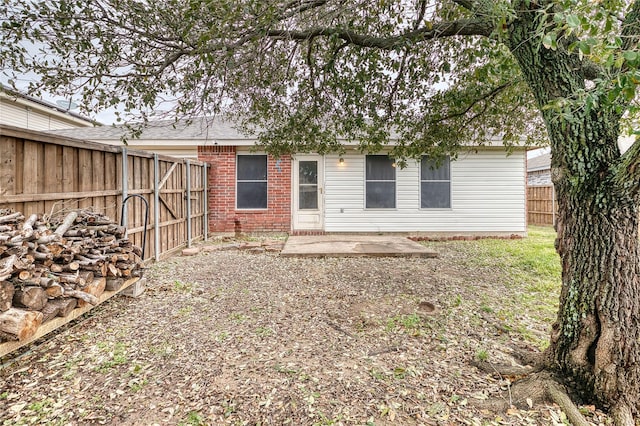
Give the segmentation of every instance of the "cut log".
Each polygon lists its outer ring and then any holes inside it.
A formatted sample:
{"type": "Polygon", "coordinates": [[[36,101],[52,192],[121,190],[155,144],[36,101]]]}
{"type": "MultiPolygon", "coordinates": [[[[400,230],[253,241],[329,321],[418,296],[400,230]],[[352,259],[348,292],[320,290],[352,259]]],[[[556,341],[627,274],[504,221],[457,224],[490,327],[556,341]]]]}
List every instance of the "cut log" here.
{"type": "Polygon", "coordinates": [[[94,279],[94,275],[93,271],[81,270],[83,271],[79,271],[78,274],[85,282],[86,283],[91,283],[94,279]]]}
{"type": "Polygon", "coordinates": [[[65,289],[65,296],[73,297],[78,299],[78,305],[82,301],[86,302],[93,305],[97,305],[99,301],[97,297],[79,290],[71,290],[65,289]]]}
{"type": "Polygon", "coordinates": [[[77,262],[73,261],[65,264],[61,264],[55,263],[50,266],[51,273],[52,272],[56,273],[67,272],[73,272],[77,271],[80,267],[80,266],[77,262]]]}
{"type": "Polygon", "coordinates": [[[53,259],[53,255],[50,251],[46,253],[34,250],[32,250],[28,251],[29,255],[33,256],[35,260],[42,262],[46,260],[53,259]]]}
{"type": "Polygon", "coordinates": [[[65,218],[63,222],[58,226],[54,232],[54,234],[59,236],[61,238],[65,233],[73,224],[77,218],[78,216],[78,212],[74,211],[68,214],[65,218]]]}
{"type": "Polygon", "coordinates": [[[49,299],[53,299],[61,297],[65,294],[64,288],[59,284],[56,283],[46,288],[45,291],[46,294],[49,299]]]}
{"type": "Polygon", "coordinates": [[[24,282],[30,279],[32,275],[31,272],[30,272],[26,270],[21,270],[17,275],[17,279],[22,282],[24,282]]]}
{"type": "Polygon", "coordinates": [[[81,266],[87,266],[100,265],[104,263],[106,259],[102,258],[92,259],[82,255],[78,254],[75,256],[76,260],[75,261],[81,266]]]}
{"type": "Polygon", "coordinates": [[[42,244],[38,246],[38,250],[41,252],[51,252],[54,258],[59,257],[64,250],[65,246],[61,244],[55,243],[52,243],[48,244],[42,244]]]}
{"type": "Polygon", "coordinates": [[[56,299],[48,301],[48,305],[53,305],[58,307],[58,317],[66,317],[76,308],[77,304],[77,299],[73,298],[59,298],[61,299],[56,299]]]}
{"type": "Polygon", "coordinates": [[[106,276],[111,277],[117,277],[121,275],[121,273],[120,271],[114,264],[110,263],[108,264],[107,265],[107,272],[106,276]]]}
{"type": "Polygon", "coordinates": [[[101,278],[99,279],[95,279],[84,287],[82,288],[82,292],[90,295],[96,297],[96,303],[89,302],[84,300],[78,300],[78,307],[82,307],[89,303],[93,304],[97,304],[98,297],[104,293],[106,285],[106,278],[101,278]]]}
{"type": "Polygon", "coordinates": [[[0,312],[6,311],[11,308],[13,299],[14,291],[14,287],[13,283],[6,281],[0,281],[0,312]]]}
{"type": "Polygon", "coordinates": [[[35,334],[42,322],[43,314],[38,311],[29,311],[15,308],[11,308],[4,312],[0,313],[0,331],[16,338],[21,341],[29,338],[35,334]]]}
{"type": "Polygon", "coordinates": [[[6,280],[6,279],[10,278],[13,271],[13,267],[17,260],[18,260],[18,256],[14,254],[5,258],[0,261],[0,281],[6,280]]]}
{"type": "Polygon", "coordinates": [[[24,217],[21,212],[16,212],[11,214],[0,216],[0,224],[3,224],[11,222],[16,222],[24,219],[24,217]]]}
{"type": "Polygon", "coordinates": [[[57,284],[57,282],[55,279],[48,277],[40,277],[38,280],[38,284],[43,288],[48,288],[55,284],[57,284]]]}
{"type": "Polygon", "coordinates": [[[106,279],[106,283],[105,290],[108,291],[117,291],[121,289],[124,283],[124,279],[122,278],[115,278],[111,277],[106,279]]]}
{"type": "Polygon", "coordinates": [[[81,287],[85,285],[86,285],[86,281],[81,277],[79,275],[73,274],[58,274],[58,279],[61,283],[65,283],[74,284],[81,287]]]}
{"type": "Polygon", "coordinates": [[[60,309],[57,305],[53,304],[49,301],[41,311],[43,315],[42,323],[45,323],[54,318],[58,315],[60,309]]]}
{"type": "Polygon", "coordinates": [[[47,295],[44,289],[38,286],[32,286],[28,287],[20,288],[15,289],[13,300],[14,306],[21,307],[37,311],[41,310],[47,302],[47,295]]]}
{"type": "Polygon", "coordinates": [[[33,214],[22,224],[22,231],[11,239],[12,242],[19,242],[30,239],[33,236],[34,232],[33,226],[37,219],[37,214],[33,214]]]}
{"type": "Polygon", "coordinates": [[[61,239],[62,238],[58,235],[53,233],[51,233],[46,235],[42,235],[35,241],[39,244],[49,244],[60,241],[61,239]]]}

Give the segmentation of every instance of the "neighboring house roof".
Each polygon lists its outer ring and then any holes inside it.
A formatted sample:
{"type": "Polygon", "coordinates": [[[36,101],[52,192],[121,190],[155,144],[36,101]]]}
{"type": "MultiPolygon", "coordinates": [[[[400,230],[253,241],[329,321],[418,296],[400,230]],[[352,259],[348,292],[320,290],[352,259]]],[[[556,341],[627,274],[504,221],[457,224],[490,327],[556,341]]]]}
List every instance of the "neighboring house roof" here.
{"type": "Polygon", "coordinates": [[[87,129],[67,129],[51,131],[52,134],[97,142],[112,145],[123,146],[123,137],[126,141],[127,145],[133,148],[179,157],[197,157],[198,146],[220,145],[225,146],[253,146],[258,139],[244,135],[234,128],[232,122],[217,118],[195,118],[190,121],[184,120],[177,120],[149,121],[138,138],[130,137],[131,130],[122,125],[116,126],[106,126],[87,129]]]}
{"type": "Polygon", "coordinates": [[[546,170],[550,169],[551,159],[551,153],[547,153],[534,157],[527,159],[527,172],[530,172],[542,170],[546,170]]]}
{"type": "MultiPolygon", "coordinates": [[[[96,126],[101,124],[91,119],[71,111],[69,109],[23,93],[15,91],[0,84],[0,123],[33,129],[34,130],[52,130],[50,123],[48,126],[38,125],[33,126],[29,125],[28,114],[39,114],[39,118],[50,117],[55,121],[54,127],[67,126],[72,128],[96,126]],[[24,113],[28,115],[23,118],[24,113]],[[25,124],[20,122],[25,120],[25,124]]],[[[33,122],[38,122],[34,118],[33,122]]]]}
{"type": "MultiPolygon", "coordinates": [[[[120,141],[123,137],[130,141],[143,140],[166,141],[181,141],[185,140],[194,141],[244,141],[248,138],[234,129],[232,123],[219,118],[193,118],[190,123],[186,120],[173,120],[149,121],[138,138],[129,137],[130,130],[123,126],[105,126],[96,128],[79,130],[71,129],[58,130],[51,133],[74,137],[81,136],[86,139],[111,141],[116,140],[120,141]]],[[[130,125],[135,126],[135,122],[130,125]]]]}

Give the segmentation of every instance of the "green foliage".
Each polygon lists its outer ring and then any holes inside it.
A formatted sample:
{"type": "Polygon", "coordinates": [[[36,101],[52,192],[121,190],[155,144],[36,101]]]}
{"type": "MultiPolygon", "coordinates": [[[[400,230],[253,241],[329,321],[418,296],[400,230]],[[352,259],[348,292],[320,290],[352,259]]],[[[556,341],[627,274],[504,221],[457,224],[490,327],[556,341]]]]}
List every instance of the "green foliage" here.
{"type": "Polygon", "coordinates": [[[205,419],[203,415],[196,411],[190,411],[184,420],[178,423],[179,426],[202,426],[206,425],[205,419]]]}
{"type": "Polygon", "coordinates": [[[480,349],[476,352],[476,356],[477,360],[482,361],[487,361],[489,357],[488,353],[486,349],[480,349]]]}
{"type": "Polygon", "coordinates": [[[106,373],[110,370],[118,366],[128,364],[129,360],[127,356],[127,349],[124,343],[116,343],[113,347],[109,344],[103,343],[102,342],[98,344],[99,348],[107,352],[107,359],[99,364],[96,368],[96,370],[102,373],[106,373]]]}
{"type": "Polygon", "coordinates": [[[379,151],[393,138],[402,139],[392,153],[398,158],[428,153],[434,156],[452,155],[469,142],[485,144],[500,133],[508,144],[518,142],[523,135],[530,142],[544,142],[540,117],[516,63],[499,35],[516,15],[508,2],[482,6],[488,21],[478,24],[477,34],[489,35],[494,27],[494,37],[433,37],[436,28],[446,28],[446,21],[468,19],[473,14],[451,3],[428,4],[421,12],[421,3],[391,1],[374,3],[362,0],[347,4],[318,2],[190,1],[147,2],[104,0],[92,3],[79,0],[18,0],[1,5],[0,62],[12,81],[22,79],[26,73],[39,76],[29,88],[33,95],[43,90],[79,100],[86,113],[116,106],[124,116],[130,112],[145,119],[167,113],[178,116],[211,115],[223,112],[239,119],[241,128],[249,132],[257,126],[263,129],[258,139],[272,152],[343,152],[343,141],[359,141],[362,151],[379,151]]]}
{"type": "MultiPolygon", "coordinates": [[[[106,0],[87,2],[80,0],[17,0],[0,5],[0,61],[6,82],[12,85],[29,78],[31,95],[46,91],[79,100],[86,113],[116,106],[125,119],[130,113],[143,119],[168,114],[178,117],[227,113],[248,133],[261,129],[259,140],[270,152],[343,152],[343,141],[359,141],[362,151],[382,150],[390,138],[400,138],[392,154],[398,158],[425,154],[453,156],[468,143],[486,144],[499,134],[506,143],[545,143],[544,129],[538,109],[561,101],[565,107],[544,119],[575,120],[577,110],[601,108],[606,105],[631,112],[624,119],[634,121],[640,60],[636,47],[640,27],[636,2],[611,1],[563,0],[548,5],[527,0],[462,3],[446,2],[354,1],[348,3],[232,0],[147,2],[106,0]],[[584,82],[567,92],[532,96],[531,81],[523,77],[513,43],[525,17],[534,21],[521,38],[532,41],[542,56],[547,49],[555,52],[555,59],[592,69],[584,82]],[[462,31],[453,29],[463,21],[462,31]]],[[[140,129],[133,125],[130,131],[137,135],[140,129]]]]}
{"type": "Polygon", "coordinates": [[[192,291],[193,289],[193,284],[191,283],[187,283],[177,280],[175,282],[174,280],[173,290],[177,292],[183,292],[188,293],[192,291]]]}

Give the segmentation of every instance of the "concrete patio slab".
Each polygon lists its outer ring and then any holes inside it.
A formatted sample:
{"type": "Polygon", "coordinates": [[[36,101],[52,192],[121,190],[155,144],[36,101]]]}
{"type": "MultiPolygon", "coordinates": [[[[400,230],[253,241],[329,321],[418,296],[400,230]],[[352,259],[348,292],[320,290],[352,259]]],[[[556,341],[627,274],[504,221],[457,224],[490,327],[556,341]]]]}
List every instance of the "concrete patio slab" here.
{"type": "Polygon", "coordinates": [[[287,257],[356,257],[360,256],[381,257],[416,257],[433,258],[438,256],[436,252],[402,236],[356,235],[332,235],[308,236],[289,236],[280,255],[287,257]]]}

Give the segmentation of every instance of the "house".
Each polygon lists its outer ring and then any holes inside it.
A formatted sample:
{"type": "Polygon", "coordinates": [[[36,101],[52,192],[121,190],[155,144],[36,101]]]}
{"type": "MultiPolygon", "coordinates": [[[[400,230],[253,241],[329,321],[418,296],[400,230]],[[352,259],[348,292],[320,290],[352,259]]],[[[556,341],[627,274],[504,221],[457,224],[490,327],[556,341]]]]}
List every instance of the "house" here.
{"type": "MultiPolygon", "coordinates": [[[[209,187],[209,226],[211,232],[262,232],[311,233],[394,232],[436,235],[526,235],[526,154],[524,149],[516,149],[509,156],[500,144],[473,148],[460,154],[455,161],[447,159],[437,167],[429,157],[409,161],[407,167],[401,169],[385,154],[362,154],[353,146],[348,146],[345,155],[321,155],[309,153],[277,158],[253,150],[256,140],[238,133],[230,124],[220,120],[198,119],[189,124],[161,122],[151,123],[137,139],[128,140],[129,146],[156,152],[197,158],[210,164],[209,187]]],[[[61,130],[53,133],[112,144],[121,144],[122,128],[105,127],[90,129],[61,130]]]]}
{"type": "Polygon", "coordinates": [[[0,85],[0,124],[4,124],[31,130],[38,130],[45,131],[57,129],[88,127],[92,127],[98,123],[81,115],[77,114],[62,106],[50,103],[40,99],[21,93],[11,90],[0,85]]]}
{"type": "Polygon", "coordinates": [[[527,182],[528,186],[547,186],[552,185],[551,176],[551,153],[543,153],[543,154],[531,157],[527,162],[527,182]]]}

